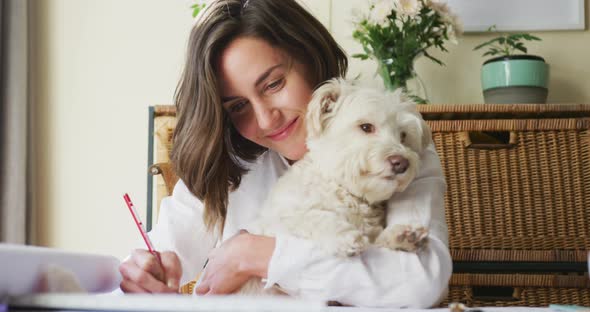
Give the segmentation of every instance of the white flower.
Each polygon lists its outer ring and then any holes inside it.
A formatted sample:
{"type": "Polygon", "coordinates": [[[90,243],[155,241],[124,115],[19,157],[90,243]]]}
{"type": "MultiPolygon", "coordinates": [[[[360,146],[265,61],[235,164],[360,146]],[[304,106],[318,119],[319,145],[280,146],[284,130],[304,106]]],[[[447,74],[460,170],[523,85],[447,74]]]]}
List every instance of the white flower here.
{"type": "Polygon", "coordinates": [[[422,7],[422,2],[419,0],[395,0],[395,7],[398,13],[402,15],[413,17],[417,15],[420,11],[422,7]]]}
{"type": "Polygon", "coordinates": [[[448,4],[445,2],[434,0],[430,0],[432,1],[428,1],[427,6],[431,8],[442,16],[444,16],[450,14],[450,10],[448,4]]]}
{"type": "Polygon", "coordinates": [[[463,29],[462,24],[460,20],[456,15],[450,13],[447,15],[442,17],[444,22],[447,26],[447,34],[449,38],[449,39],[452,43],[456,44],[458,43],[457,38],[459,36],[463,34],[463,29]]]}
{"type": "Polygon", "coordinates": [[[456,44],[457,42],[457,37],[463,33],[463,29],[462,24],[460,20],[456,15],[452,13],[447,3],[439,0],[428,0],[427,5],[441,16],[443,23],[447,25],[447,34],[450,41],[456,44]]]}
{"type": "Polygon", "coordinates": [[[369,15],[369,21],[376,24],[383,26],[387,26],[389,22],[388,16],[391,14],[394,9],[394,4],[392,0],[378,0],[373,3],[372,8],[369,15]]]}
{"type": "Polygon", "coordinates": [[[454,44],[458,44],[458,42],[457,37],[463,33],[462,25],[459,22],[455,27],[453,24],[449,25],[447,29],[447,33],[449,40],[450,41],[454,44]]]}
{"type": "Polygon", "coordinates": [[[350,13],[352,17],[352,21],[356,24],[360,23],[362,20],[366,19],[365,15],[363,14],[362,10],[361,10],[357,8],[352,8],[354,9],[351,9],[350,13]]]}
{"type": "Polygon", "coordinates": [[[463,25],[461,21],[457,15],[451,14],[449,16],[451,26],[452,25],[454,32],[455,35],[459,36],[463,34],[464,28],[463,30],[463,25]]]}
{"type": "Polygon", "coordinates": [[[451,25],[447,31],[447,34],[450,42],[456,45],[458,44],[458,40],[455,32],[452,28],[451,25]]]}

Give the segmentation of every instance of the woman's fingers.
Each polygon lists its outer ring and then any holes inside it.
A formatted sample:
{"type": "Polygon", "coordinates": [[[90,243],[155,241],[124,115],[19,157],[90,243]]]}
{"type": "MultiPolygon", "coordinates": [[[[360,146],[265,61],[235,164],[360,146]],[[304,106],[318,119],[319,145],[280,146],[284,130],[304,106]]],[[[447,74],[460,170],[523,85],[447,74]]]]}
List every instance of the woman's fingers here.
{"type": "Polygon", "coordinates": [[[127,262],[122,264],[119,268],[120,271],[125,280],[135,284],[148,292],[153,293],[158,293],[171,292],[170,288],[169,288],[161,281],[155,278],[151,273],[146,271],[142,269],[132,262],[127,262]]]}
{"type": "Polygon", "coordinates": [[[205,267],[201,272],[200,274],[199,281],[198,285],[196,285],[195,292],[197,295],[204,295],[208,293],[210,289],[210,286],[209,277],[207,273],[207,269],[205,267]]]}
{"type": "Polygon", "coordinates": [[[160,256],[165,273],[165,280],[166,284],[169,288],[178,290],[180,285],[180,280],[182,276],[182,267],[179,259],[175,252],[161,252],[160,256]]]}
{"type": "Polygon", "coordinates": [[[145,250],[138,250],[132,252],[131,257],[120,265],[119,270],[123,278],[121,285],[121,289],[126,292],[139,292],[162,293],[178,292],[180,279],[182,275],[182,268],[177,255],[173,252],[164,252],[160,254],[161,264],[157,256],[145,250]]]}
{"type": "Polygon", "coordinates": [[[208,293],[209,291],[209,286],[207,285],[200,284],[195,290],[196,294],[200,295],[204,295],[208,293]]]}
{"type": "Polygon", "coordinates": [[[157,257],[149,251],[140,249],[136,249],[131,253],[131,258],[140,269],[147,272],[151,273],[152,276],[158,280],[163,281],[164,279],[165,273],[157,257]]]}
{"type": "Polygon", "coordinates": [[[149,293],[149,292],[140,286],[130,280],[125,279],[120,283],[120,287],[123,292],[128,293],[149,293]]]}

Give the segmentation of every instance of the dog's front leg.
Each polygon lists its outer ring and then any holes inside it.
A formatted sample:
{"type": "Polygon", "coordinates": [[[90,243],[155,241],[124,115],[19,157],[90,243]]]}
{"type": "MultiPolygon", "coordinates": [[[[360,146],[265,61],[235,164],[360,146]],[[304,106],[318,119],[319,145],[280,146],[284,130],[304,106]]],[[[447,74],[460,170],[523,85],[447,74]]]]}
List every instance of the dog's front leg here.
{"type": "Polygon", "coordinates": [[[289,223],[289,233],[295,236],[308,239],[315,241],[319,248],[329,254],[343,257],[347,257],[357,255],[367,248],[370,243],[368,236],[350,222],[346,216],[338,212],[323,210],[312,210],[305,214],[300,218],[293,218],[283,219],[283,222],[289,223]]]}
{"type": "Polygon", "coordinates": [[[334,239],[334,254],[341,257],[347,257],[359,255],[363,251],[367,248],[370,243],[369,238],[365,235],[359,230],[351,227],[349,230],[343,233],[334,239]]]}
{"type": "Polygon", "coordinates": [[[349,222],[345,218],[337,217],[323,219],[321,230],[322,232],[318,240],[322,248],[331,254],[341,257],[345,257],[356,256],[366,249],[370,244],[369,237],[360,229],[349,222]]]}

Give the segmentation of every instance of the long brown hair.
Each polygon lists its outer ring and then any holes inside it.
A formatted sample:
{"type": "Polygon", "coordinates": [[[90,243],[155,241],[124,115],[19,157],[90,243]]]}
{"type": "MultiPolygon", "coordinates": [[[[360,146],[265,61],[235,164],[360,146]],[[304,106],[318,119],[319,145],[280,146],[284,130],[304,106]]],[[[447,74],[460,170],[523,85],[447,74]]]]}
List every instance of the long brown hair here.
{"type": "Polygon", "coordinates": [[[345,77],[348,62],[345,54],[323,25],[294,0],[218,0],[209,3],[196,21],[189,38],[185,67],[175,93],[175,103],[177,111],[177,123],[171,157],[178,175],[194,195],[202,201],[205,207],[203,219],[210,232],[216,228],[222,233],[227,210],[229,191],[237,188],[246,169],[238,160],[253,161],[266,149],[238,135],[222,107],[216,67],[219,56],[228,43],[239,36],[248,36],[263,39],[273,46],[286,52],[293,58],[307,66],[312,86],[334,77],[345,77]]]}

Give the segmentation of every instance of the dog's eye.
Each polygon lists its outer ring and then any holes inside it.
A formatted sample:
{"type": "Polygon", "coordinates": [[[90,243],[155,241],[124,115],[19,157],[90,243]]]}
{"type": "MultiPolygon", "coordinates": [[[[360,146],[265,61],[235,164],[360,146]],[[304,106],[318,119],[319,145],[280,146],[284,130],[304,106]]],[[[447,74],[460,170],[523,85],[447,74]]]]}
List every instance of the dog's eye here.
{"type": "Polygon", "coordinates": [[[403,144],[405,140],[407,135],[406,132],[402,131],[400,135],[401,144],[402,142],[403,144]]]}
{"type": "Polygon", "coordinates": [[[373,133],[375,131],[375,127],[371,124],[367,123],[360,125],[361,130],[366,133],[373,133]]]}

